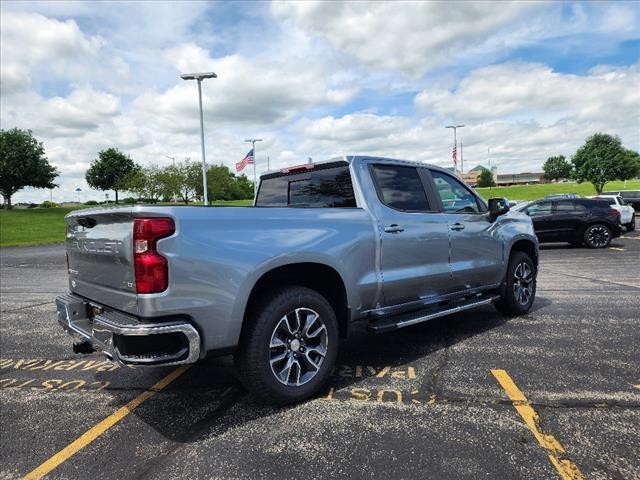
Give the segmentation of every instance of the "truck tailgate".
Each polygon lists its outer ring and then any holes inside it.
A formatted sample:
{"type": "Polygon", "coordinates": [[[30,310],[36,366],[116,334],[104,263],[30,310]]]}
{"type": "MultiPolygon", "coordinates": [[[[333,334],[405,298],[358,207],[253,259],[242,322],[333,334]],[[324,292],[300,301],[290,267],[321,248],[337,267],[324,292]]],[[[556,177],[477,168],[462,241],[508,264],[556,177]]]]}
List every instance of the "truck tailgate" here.
{"type": "Polygon", "coordinates": [[[80,210],[72,213],[65,218],[67,225],[66,245],[68,254],[70,290],[79,295],[131,314],[137,314],[137,300],[133,262],[133,223],[132,208],[105,209],[80,210]]]}

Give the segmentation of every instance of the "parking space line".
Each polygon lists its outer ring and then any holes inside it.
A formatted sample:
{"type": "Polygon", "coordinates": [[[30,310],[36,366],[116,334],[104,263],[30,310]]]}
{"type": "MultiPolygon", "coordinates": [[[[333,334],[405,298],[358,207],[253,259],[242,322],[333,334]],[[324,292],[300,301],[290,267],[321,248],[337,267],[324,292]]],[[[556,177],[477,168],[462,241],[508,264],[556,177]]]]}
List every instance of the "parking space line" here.
{"type": "Polygon", "coordinates": [[[507,394],[518,412],[539,443],[547,452],[549,458],[563,480],[582,480],[584,477],[576,465],[566,458],[561,458],[565,452],[563,448],[553,435],[543,433],[540,424],[540,418],[530,404],[526,397],[515,384],[506,371],[501,369],[492,369],[491,372],[507,394]]]}
{"type": "Polygon", "coordinates": [[[624,248],[614,247],[609,247],[610,250],[621,251],[625,251],[625,249],[624,248]]]}
{"type": "Polygon", "coordinates": [[[59,466],[80,450],[95,440],[147,400],[166,387],[184,373],[189,368],[189,364],[177,368],[128,403],[100,422],[91,428],[71,443],[30,472],[24,478],[24,480],[30,480],[39,479],[59,466]]]}

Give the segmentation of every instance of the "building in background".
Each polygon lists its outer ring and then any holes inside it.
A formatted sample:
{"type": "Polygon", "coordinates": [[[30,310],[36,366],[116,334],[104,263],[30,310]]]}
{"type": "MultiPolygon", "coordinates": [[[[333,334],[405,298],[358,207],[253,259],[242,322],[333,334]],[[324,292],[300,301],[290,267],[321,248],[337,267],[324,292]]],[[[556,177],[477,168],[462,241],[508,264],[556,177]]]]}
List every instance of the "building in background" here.
{"type": "MultiPolygon", "coordinates": [[[[474,187],[477,185],[480,175],[484,169],[488,169],[482,165],[478,165],[466,173],[462,174],[458,173],[458,174],[469,186],[474,187]]],[[[493,176],[494,182],[498,183],[497,182],[497,168],[493,166],[490,170],[493,176]]]]}
{"type": "Polygon", "coordinates": [[[544,172],[522,172],[524,173],[505,174],[501,174],[497,175],[496,182],[497,187],[498,186],[523,185],[532,184],[549,183],[544,180],[544,172]]]}

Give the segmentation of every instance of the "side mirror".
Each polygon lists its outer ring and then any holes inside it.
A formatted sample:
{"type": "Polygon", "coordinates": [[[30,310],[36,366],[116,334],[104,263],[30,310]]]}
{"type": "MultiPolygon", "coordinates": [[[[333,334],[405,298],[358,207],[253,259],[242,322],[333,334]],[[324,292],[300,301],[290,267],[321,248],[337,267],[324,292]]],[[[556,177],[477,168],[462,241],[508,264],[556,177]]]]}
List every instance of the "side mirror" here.
{"type": "Polygon", "coordinates": [[[497,217],[506,213],[510,210],[510,208],[508,200],[504,198],[490,198],[489,201],[489,217],[491,221],[494,221],[497,217]]]}

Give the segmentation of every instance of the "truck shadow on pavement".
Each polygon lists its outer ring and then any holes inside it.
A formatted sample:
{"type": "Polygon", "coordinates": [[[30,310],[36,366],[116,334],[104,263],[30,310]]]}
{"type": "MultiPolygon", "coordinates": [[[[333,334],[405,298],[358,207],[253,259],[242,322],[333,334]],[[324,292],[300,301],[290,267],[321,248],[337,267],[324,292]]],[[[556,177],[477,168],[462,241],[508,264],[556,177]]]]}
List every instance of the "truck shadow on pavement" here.
{"type": "MultiPolygon", "coordinates": [[[[235,378],[232,356],[208,359],[194,365],[181,377],[146,404],[132,413],[170,442],[164,455],[184,444],[213,438],[258,419],[264,418],[290,409],[305,408],[306,403],[284,407],[265,406],[249,395],[235,378]]],[[[491,306],[480,309],[442,318],[389,333],[377,335],[367,332],[363,324],[356,326],[349,339],[342,342],[335,369],[329,381],[329,388],[340,390],[356,387],[371,378],[370,371],[380,372],[388,366],[390,371],[409,366],[420,364],[416,385],[428,394],[437,394],[438,387],[435,380],[448,348],[467,339],[499,327],[511,320],[498,314],[491,306]],[[364,371],[363,376],[341,375],[340,366],[360,366],[364,371]]],[[[539,297],[534,305],[535,311],[551,303],[539,297]]],[[[326,392],[315,398],[322,399],[326,392]]]]}

